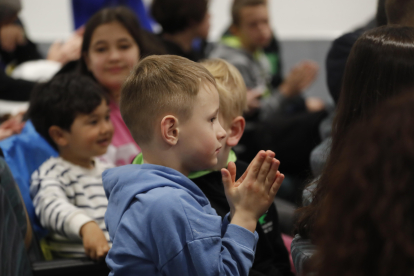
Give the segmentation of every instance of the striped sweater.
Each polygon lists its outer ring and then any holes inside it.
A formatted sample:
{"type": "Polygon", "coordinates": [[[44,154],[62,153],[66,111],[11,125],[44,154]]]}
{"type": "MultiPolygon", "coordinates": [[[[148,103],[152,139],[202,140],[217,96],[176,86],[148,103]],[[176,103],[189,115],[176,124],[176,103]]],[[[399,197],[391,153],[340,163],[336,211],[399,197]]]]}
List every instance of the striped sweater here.
{"type": "Polygon", "coordinates": [[[32,175],[30,191],[33,201],[36,214],[40,221],[41,225],[50,231],[49,235],[46,238],[46,243],[53,256],[58,257],[84,257],[85,255],[82,240],[80,236],[80,229],[87,222],[94,221],[98,224],[109,242],[109,236],[105,226],[104,217],[108,203],[102,184],[102,172],[110,166],[96,159],[94,169],[87,169],[73,164],[58,157],[51,157],[38,168],[32,175]]]}

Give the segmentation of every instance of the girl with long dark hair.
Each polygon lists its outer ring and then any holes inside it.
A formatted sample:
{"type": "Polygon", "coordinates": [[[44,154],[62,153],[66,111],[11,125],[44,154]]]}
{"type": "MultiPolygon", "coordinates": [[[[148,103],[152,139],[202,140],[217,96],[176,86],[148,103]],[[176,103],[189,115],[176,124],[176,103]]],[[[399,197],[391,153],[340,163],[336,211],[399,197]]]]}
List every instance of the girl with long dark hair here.
{"type": "Polygon", "coordinates": [[[414,87],[414,29],[409,27],[393,26],[384,26],[366,32],[359,38],[353,47],[346,66],[342,90],[338,100],[337,113],[333,123],[332,146],[326,165],[319,179],[307,190],[311,190],[309,201],[309,205],[299,210],[299,219],[297,225],[296,232],[301,238],[314,240],[315,236],[314,229],[315,222],[321,212],[321,205],[335,176],[332,171],[337,165],[338,154],[346,141],[346,134],[351,126],[360,120],[367,118],[373,109],[379,104],[395,95],[414,87]]]}
{"type": "Polygon", "coordinates": [[[386,103],[368,120],[364,120],[353,127],[345,137],[343,146],[336,155],[336,165],[326,179],[330,184],[329,191],[323,201],[314,231],[314,235],[318,250],[313,259],[318,276],[337,275],[412,275],[414,271],[414,170],[414,94],[411,90],[408,95],[400,96],[386,103]]]}

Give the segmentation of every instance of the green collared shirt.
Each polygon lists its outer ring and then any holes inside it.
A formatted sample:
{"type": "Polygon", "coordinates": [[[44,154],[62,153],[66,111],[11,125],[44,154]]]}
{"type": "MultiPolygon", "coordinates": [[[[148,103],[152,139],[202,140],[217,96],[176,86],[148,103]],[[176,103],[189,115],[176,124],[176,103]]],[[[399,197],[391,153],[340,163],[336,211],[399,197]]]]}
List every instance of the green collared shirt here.
{"type": "MultiPolygon", "coordinates": [[[[193,179],[201,177],[210,173],[214,171],[212,170],[202,170],[204,171],[199,171],[190,173],[188,177],[188,178],[193,179]]],[[[144,161],[142,153],[140,153],[140,154],[136,156],[132,163],[132,164],[136,164],[140,165],[144,164],[144,161]]],[[[230,150],[227,162],[227,164],[230,162],[235,162],[237,161],[237,157],[234,151],[230,150]]]]}

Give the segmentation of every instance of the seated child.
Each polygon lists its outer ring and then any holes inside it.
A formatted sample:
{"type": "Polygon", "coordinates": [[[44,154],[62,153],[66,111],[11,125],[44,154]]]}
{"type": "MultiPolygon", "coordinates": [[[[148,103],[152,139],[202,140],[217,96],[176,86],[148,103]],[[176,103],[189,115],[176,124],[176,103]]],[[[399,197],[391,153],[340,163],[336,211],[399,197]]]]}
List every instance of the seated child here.
{"type": "Polygon", "coordinates": [[[231,212],[223,220],[218,216],[201,190],[187,177],[189,173],[215,167],[222,146],[220,142],[227,135],[218,121],[219,98],[214,78],[202,65],[177,56],[148,56],[135,68],[124,85],[121,95],[120,107],[123,118],[134,138],[141,146],[145,165],[134,164],[108,170],[103,173],[104,188],[109,199],[105,221],[113,244],[105,260],[113,275],[247,275],[253,263],[258,235],[255,231],[257,221],[273,202],[274,197],[284,178],[278,171],[279,161],[275,160],[273,152],[259,152],[247,172],[235,183],[235,163],[230,163],[227,169],[222,170],[224,186],[231,212]]]}
{"type": "MultiPolygon", "coordinates": [[[[226,214],[231,210],[226,198],[220,170],[227,167],[229,162],[234,162],[237,166],[237,171],[236,176],[240,177],[247,168],[247,164],[237,158],[232,148],[236,146],[243,133],[245,124],[245,119],[241,116],[246,107],[246,88],[242,76],[234,66],[223,60],[219,59],[205,60],[201,63],[212,74],[215,79],[220,100],[219,122],[226,131],[226,137],[221,140],[222,147],[217,157],[218,161],[217,165],[211,170],[200,171],[190,173],[188,177],[200,188],[209,201],[211,205],[220,216],[224,218],[226,214]]],[[[277,211],[276,206],[272,203],[267,213],[260,218],[256,228],[259,238],[256,250],[256,254],[253,265],[250,271],[249,275],[292,275],[289,260],[289,256],[281,236],[277,211]]],[[[143,164],[142,153],[135,158],[133,164],[143,164]]]]}
{"type": "Polygon", "coordinates": [[[109,115],[108,99],[105,93],[100,87],[87,77],[69,74],[57,76],[47,83],[40,85],[34,92],[30,103],[29,116],[35,128],[59,153],[59,157],[53,157],[44,162],[33,174],[30,188],[36,213],[42,226],[50,230],[50,234],[46,237],[46,245],[54,257],[82,257],[86,255],[93,259],[99,259],[104,257],[109,249],[109,237],[104,225],[104,216],[108,203],[102,184],[102,172],[111,166],[100,161],[96,157],[105,154],[113,135],[113,128],[109,115]]]}
{"type": "MultiPolygon", "coordinates": [[[[242,116],[246,105],[246,88],[242,76],[234,66],[223,60],[216,59],[203,61],[202,65],[206,67],[215,78],[220,99],[219,122],[226,131],[227,135],[221,142],[222,148],[218,155],[218,164],[214,167],[213,171],[207,171],[195,173],[189,176],[203,192],[209,200],[212,206],[220,216],[224,217],[230,209],[225,196],[224,189],[219,171],[227,166],[230,161],[234,161],[238,169],[236,176],[240,177],[247,168],[247,164],[237,158],[231,148],[237,145],[244,131],[245,121],[242,116]]],[[[260,218],[256,230],[259,235],[259,239],[256,250],[256,256],[251,270],[250,275],[287,275],[292,275],[289,260],[289,256],[283,241],[281,235],[277,210],[275,204],[272,203],[267,213],[260,218]]]]}
{"type": "MultiPolygon", "coordinates": [[[[315,79],[318,69],[317,63],[309,61],[302,62],[292,69],[289,75],[277,86],[273,86],[272,75],[279,68],[274,68],[274,64],[272,64],[272,59],[280,59],[277,57],[271,58],[267,57],[263,49],[271,43],[273,34],[270,25],[269,10],[267,0],[238,0],[233,2],[231,10],[232,22],[230,29],[230,35],[227,35],[212,51],[209,55],[212,58],[222,58],[228,61],[236,67],[241,73],[248,89],[248,98],[248,105],[249,109],[253,109],[262,108],[261,112],[269,112],[266,108],[283,110],[284,105],[298,105],[297,108],[302,105],[299,95],[312,84],[315,79]],[[275,94],[270,103],[262,101],[261,106],[257,99],[262,95],[269,95],[269,93],[275,94]]],[[[313,98],[313,105],[310,100],[305,106],[311,111],[318,111],[324,108],[321,101],[318,105],[313,98]]]]}

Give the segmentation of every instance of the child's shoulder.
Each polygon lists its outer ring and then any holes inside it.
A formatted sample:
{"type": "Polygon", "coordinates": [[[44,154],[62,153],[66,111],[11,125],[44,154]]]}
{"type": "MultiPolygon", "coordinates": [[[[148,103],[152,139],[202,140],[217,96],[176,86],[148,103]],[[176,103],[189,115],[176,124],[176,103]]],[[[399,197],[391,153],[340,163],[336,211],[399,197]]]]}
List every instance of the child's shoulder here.
{"type": "Polygon", "coordinates": [[[235,66],[240,66],[247,65],[251,63],[251,59],[249,55],[243,50],[242,49],[237,47],[233,47],[222,42],[220,42],[215,45],[209,56],[211,58],[220,58],[224,59],[235,66]]]}
{"type": "Polygon", "coordinates": [[[96,157],[95,159],[94,157],[95,167],[96,169],[101,171],[102,172],[108,169],[113,168],[116,166],[111,162],[108,160],[104,158],[100,158],[96,157]]]}
{"type": "Polygon", "coordinates": [[[32,176],[36,174],[39,175],[50,175],[60,174],[65,170],[68,168],[67,162],[64,162],[62,158],[60,157],[50,157],[50,158],[43,162],[39,167],[32,175],[32,176]]]}
{"type": "Polygon", "coordinates": [[[173,209],[174,208],[182,209],[183,202],[190,202],[194,205],[200,205],[197,200],[192,197],[191,194],[182,189],[177,188],[168,186],[160,187],[151,190],[146,193],[149,197],[153,198],[154,205],[155,209],[156,207],[173,209]]]}
{"type": "Polygon", "coordinates": [[[38,169],[33,172],[32,178],[36,177],[59,178],[71,178],[76,177],[80,175],[90,175],[92,176],[97,175],[101,175],[103,171],[109,168],[113,167],[113,165],[107,162],[103,162],[96,158],[95,160],[95,168],[91,169],[83,168],[66,160],[61,157],[51,157],[43,163],[38,169]]]}

